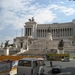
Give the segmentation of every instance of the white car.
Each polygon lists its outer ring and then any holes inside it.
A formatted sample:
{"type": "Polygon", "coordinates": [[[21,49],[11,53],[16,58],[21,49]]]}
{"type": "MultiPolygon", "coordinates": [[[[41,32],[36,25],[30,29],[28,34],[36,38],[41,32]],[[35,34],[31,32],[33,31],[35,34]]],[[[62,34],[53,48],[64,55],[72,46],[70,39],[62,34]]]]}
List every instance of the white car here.
{"type": "Polygon", "coordinates": [[[67,58],[64,58],[60,60],[63,62],[67,62],[71,61],[67,58]]]}

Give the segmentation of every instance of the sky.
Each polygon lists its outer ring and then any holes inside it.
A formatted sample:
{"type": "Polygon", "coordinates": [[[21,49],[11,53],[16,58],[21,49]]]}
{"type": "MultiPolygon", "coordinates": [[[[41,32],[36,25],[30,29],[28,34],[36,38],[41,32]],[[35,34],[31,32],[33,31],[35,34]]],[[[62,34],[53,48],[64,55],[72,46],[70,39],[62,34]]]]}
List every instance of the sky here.
{"type": "Polygon", "coordinates": [[[22,31],[23,29],[23,33],[24,35],[24,30],[25,22],[27,22],[29,18],[30,18],[34,17],[35,21],[39,24],[50,24],[58,22],[58,23],[71,22],[72,22],[73,19],[75,19],[75,1],[73,0],[0,0],[0,45],[2,42],[5,43],[5,40],[10,40],[9,42],[10,44],[13,43],[13,39],[17,37],[20,37],[22,35],[22,31]]]}

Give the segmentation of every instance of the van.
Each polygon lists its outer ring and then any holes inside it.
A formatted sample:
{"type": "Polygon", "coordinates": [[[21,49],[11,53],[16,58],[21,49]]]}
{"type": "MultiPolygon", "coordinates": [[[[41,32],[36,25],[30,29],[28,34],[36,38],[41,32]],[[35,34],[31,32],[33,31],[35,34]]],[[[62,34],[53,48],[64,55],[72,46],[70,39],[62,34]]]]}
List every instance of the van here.
{"type": "Polygon", "coordinates": [[[46,71],[44,69],[45,63],[43,58],[37,58],[39,67],[39,70],[38,75],[44,75],[44,71],[46,71]]]}
{"type": "Polygon", "coordinates": [[[22,58],[24,59],[20,59],[18,62],[17,71],[17,75],[38,75],[39,70],[38,61],[36,58],[22,58]]]}

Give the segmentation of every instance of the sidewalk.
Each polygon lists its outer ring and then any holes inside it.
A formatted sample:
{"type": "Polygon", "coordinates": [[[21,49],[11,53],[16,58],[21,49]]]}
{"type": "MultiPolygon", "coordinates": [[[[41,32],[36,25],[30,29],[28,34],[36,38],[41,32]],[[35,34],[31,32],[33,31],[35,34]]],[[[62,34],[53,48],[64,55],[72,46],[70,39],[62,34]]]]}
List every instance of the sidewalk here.
{"type": "Polygon", "coordinates": [[[71,58],[69,59],[71,60],[75,60],[75,59],[71,58]]]}

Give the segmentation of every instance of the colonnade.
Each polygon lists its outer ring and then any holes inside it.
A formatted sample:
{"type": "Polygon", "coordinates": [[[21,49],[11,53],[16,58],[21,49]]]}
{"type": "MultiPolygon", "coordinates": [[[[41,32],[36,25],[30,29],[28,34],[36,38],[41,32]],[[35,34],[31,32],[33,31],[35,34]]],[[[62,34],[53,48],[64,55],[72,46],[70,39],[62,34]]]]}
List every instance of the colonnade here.
{"type": "MultiPolygon", "coordinates": [[[[72,32],[72,28],[64,28],[60,29],[51,29],[52,37],[63,37],[72,36],[73,30],[72,32]]],[[[38,29],[37,32],[37,37],[46,37],[47,35],[47,29],[38,29]]]]}
{"type": "Polygon", "coordinates": [[[31,36],[32,30],[31,28],[25,28],[25,36],[31,36]]]}
{"type": "MultiPolygon", "coordinates": [[[[70,28],[63,28],[59,29],[51,29],[52,37],[65,37],[72,36],[73,35],[73,31],[72,30],[74,29],[70,28]]],[[[37,29],[37,37],[46,37],[48,32],[47,33],[47,29],[37,29]]],[[[26,28],[25,31],[25,36],[31,36],[32,34],[32,29],[30,28],[26,28]]]]}

